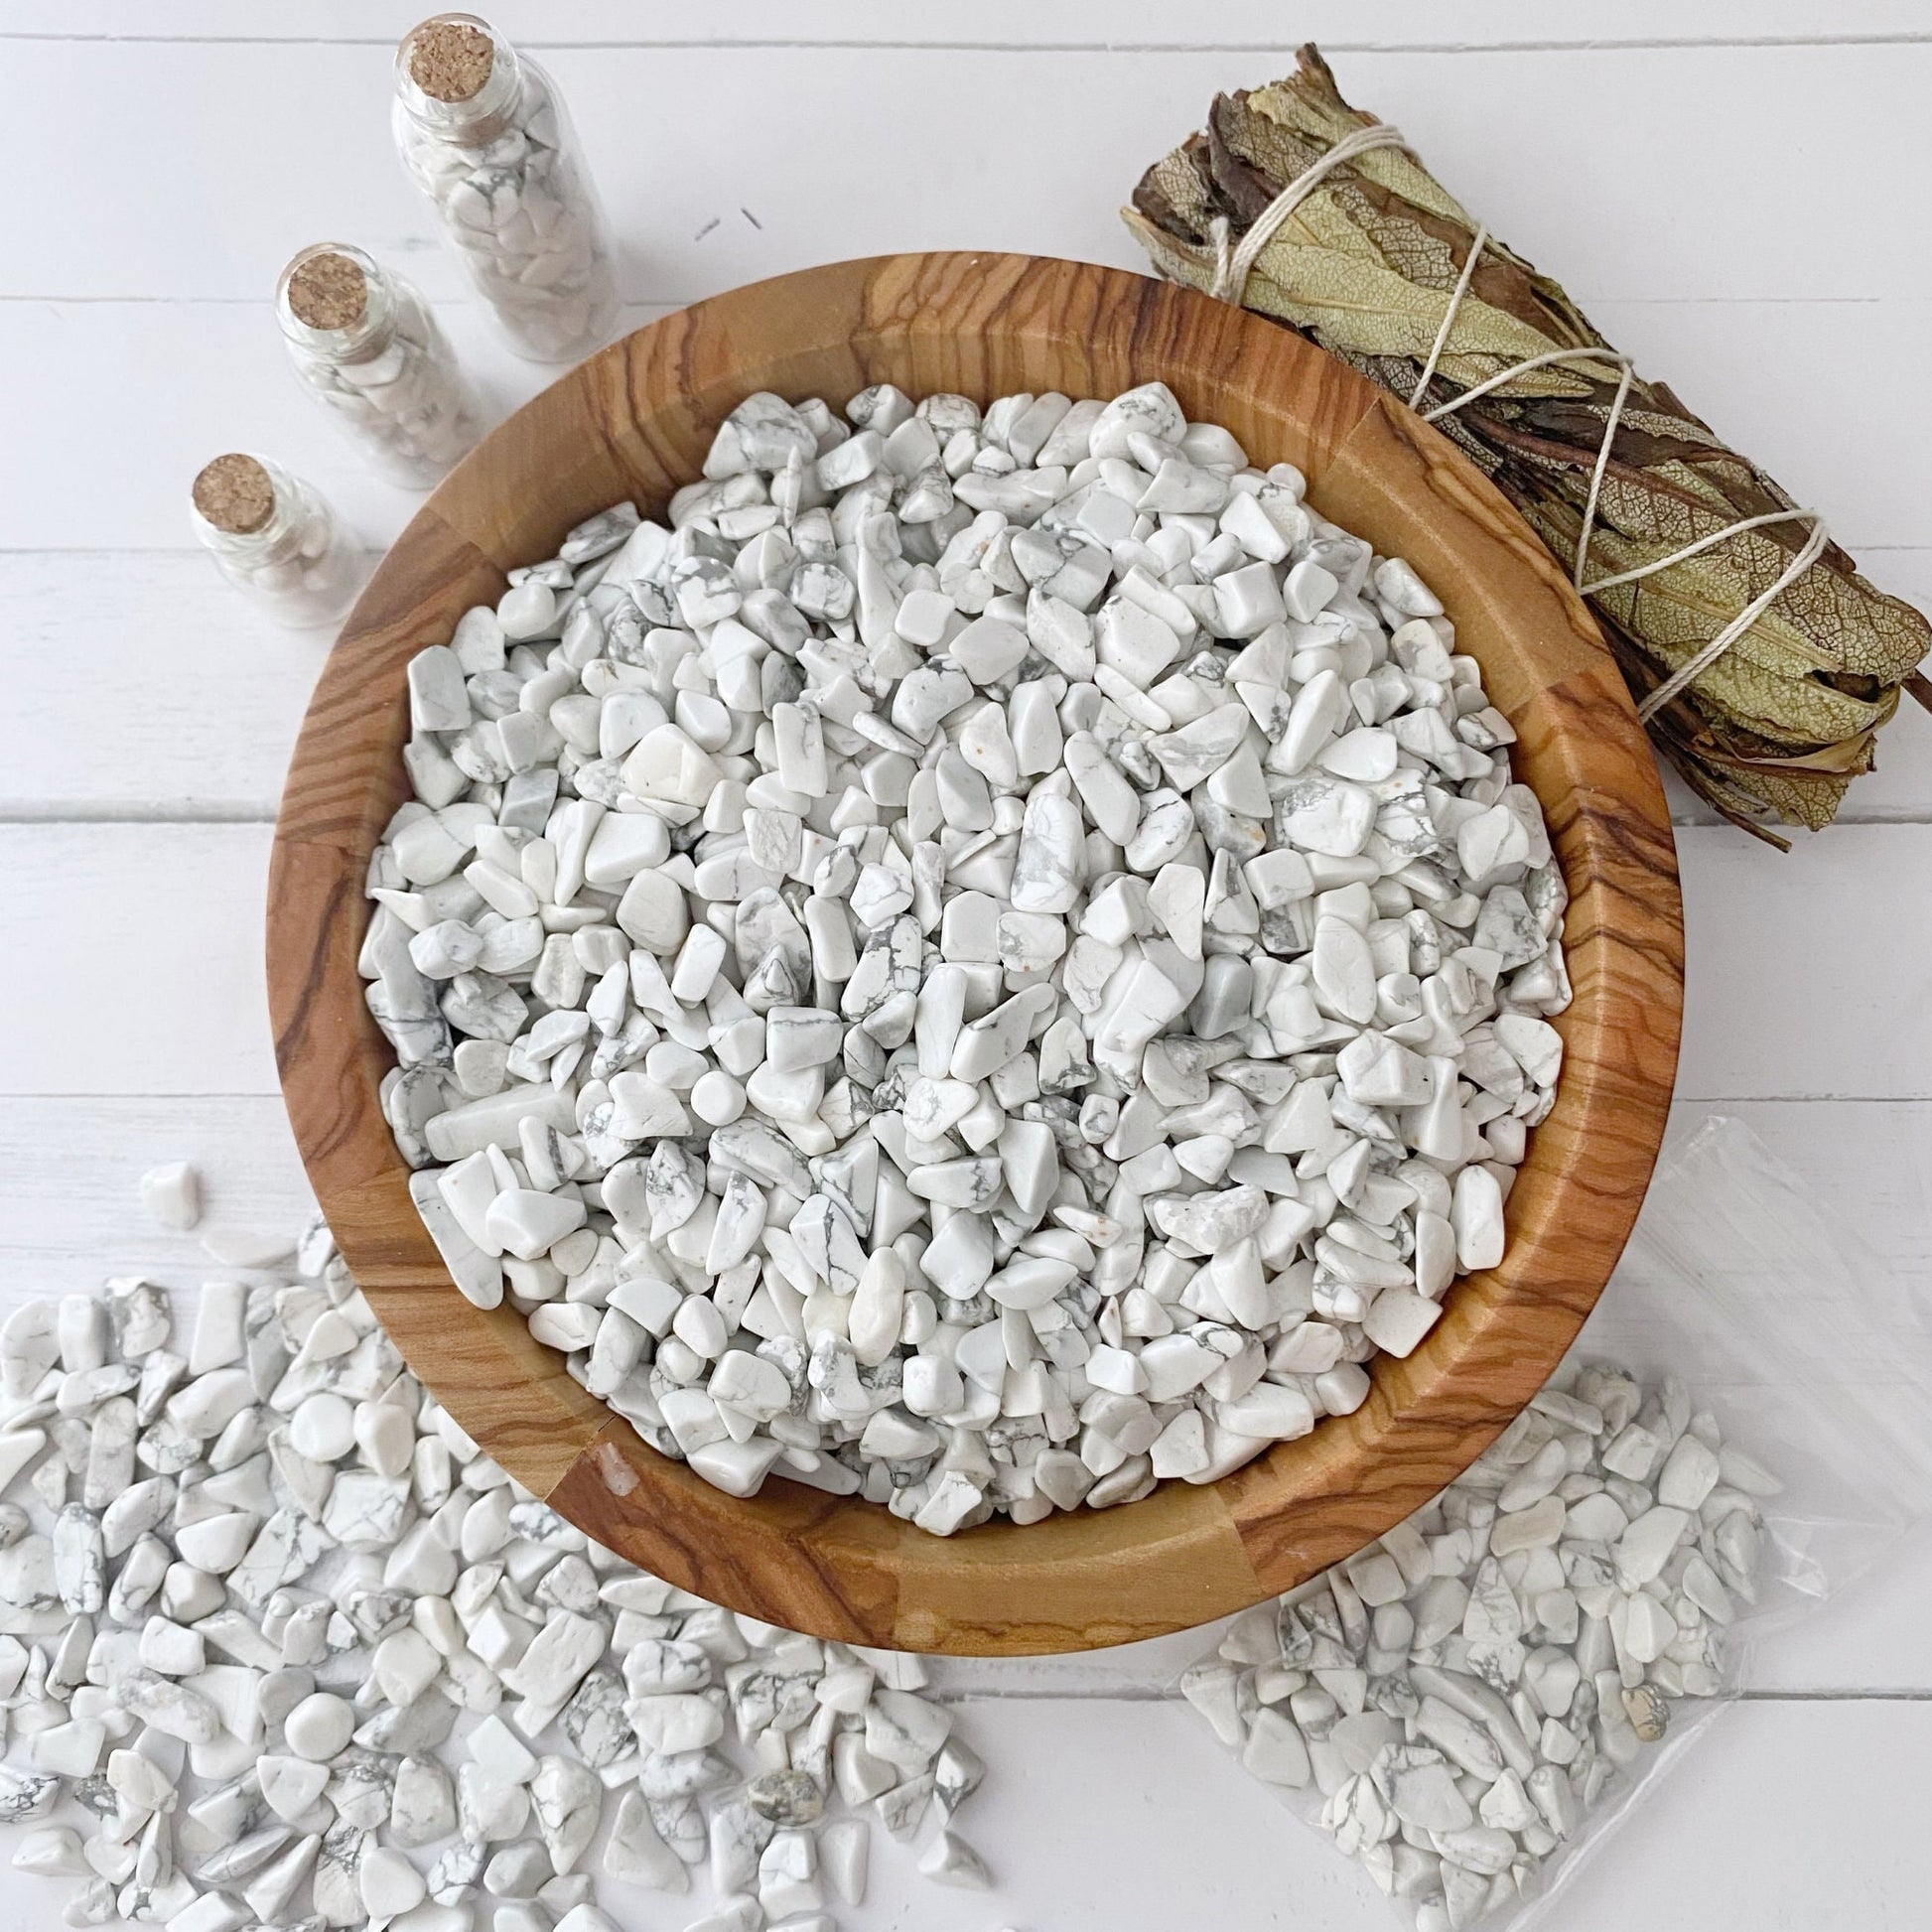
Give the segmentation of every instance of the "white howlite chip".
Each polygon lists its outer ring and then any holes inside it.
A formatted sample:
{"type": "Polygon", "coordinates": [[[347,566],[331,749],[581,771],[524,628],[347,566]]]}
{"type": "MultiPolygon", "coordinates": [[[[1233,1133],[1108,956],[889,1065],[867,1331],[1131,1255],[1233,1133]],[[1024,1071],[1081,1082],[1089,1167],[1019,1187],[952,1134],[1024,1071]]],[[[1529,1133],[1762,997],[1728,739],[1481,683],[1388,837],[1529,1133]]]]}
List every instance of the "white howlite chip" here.
{"type": "Polygon", "coordinates": [[[155,1167],[140,1176],[139,1191],[143,1206],[160,1227],[183,1231],[193,1229],[201,1219],[201,1175],[189,1162],[172,1162],[155,1167]]]}
{"type": "Polygon", "coordinates": [[[1284,1790],[1399,1902],[1420,1932],[1448,1932],[1545,1887],[1538,1871],[1628,1786],[1644,1747],[1663,1738],[1677,1698],[1709,1698],[1725,1689],[1737,1662],[1725,1631],[1755,1592],[1764,1528],[1755,1497],[1776,1494],[1777,1479],[1727,1444],[1710,1413],[1695,1414],[1680,1383],[1646,1387],[1617,1366],[1568,1363],[1465,1473],[1417,1515],[1313,1582],[1234,1619],[1213,1657],[1184,1674],[1180,1691],[1256,1778],[1284,1790]],[[1754,1490],[1719,1481],[1728,1467],[1752,1473],[1754,1490]],[[1661,1499],[1640,1486],[1634,1467],[1655,1475],[1661,1499]]]}
{"type": "Polygon", "coordinates": [[[203,1236],[203,1247],[212,1258],[226,1266],[254,1270],[266,1270],[287,1261],[294,1251],[294,1242],[278,1235],[233,1226],[216,1226],[203,1236]]]}
{"type": "MultiPolygon", "coordinates": [[[[629,1888],[680,1893],[713,1881],[699,1920],[754,1931],[768,1919],[835,1932],[828,1905],[864,1899],[873,1801],[909,1834],[935,1806],[943,1832],[920,1868],[942,1884],[986,1884],[986,1865],[950,1830],[985,1769],[911,1657],[858,1651],[721,1610],[631,1567],[579,1532],[488,1460],[410,1375],[318,1220],[294,1243],[280,1282],[205,1287],[187,1354],[171,1354],[167,1296],[137,1276],[114,1280],[109,1295],[25,1304],[0,1330],[9,1388],[31,1386],[35,1403],[0,1434],[0,1488],[26,1494],[0,1503],[1,1823],[35,1824],[11,1849],[14,1870],[78,1881],[69,1923],[130,1918],[195,1932],[306,1925],[467,1932],[480,1908],[504,1932],[615,1932],[638,1918],[629,1888]],[[75,1824],[38,1822],[69,1798],[75,1824]]],[[[693,1467],[750,1491],[783,1449],[793,1474],[836,1492],[846,1465],[759,1431],[791,1429],[812,1392],[872,1424],[897,1459],[928,1456],[943,1437],[894,1403],[869,1410],[851,1335],[864,1337],[871,1379],[906,1332],[930,1334],[937,1312],[892,1246],[868,1253],[860,1230],[878,1222],[878,1169],[863,1159],[799,1162],[792,1144],[754,1124],[714,1149],[752,1189],[817,1182],[774,1223],[796,1295],[815,1308],[809,1348],[776,1320],[757,1347],[728,1347],[721,1308],[638,1274],[601,1237],[564,1263],[498,1262],[535,1310],[604,1311],[563,1287],[592,1276],[632,1333],[613,1387],[628,1401],[647,1337],[717,1359],[660,1408],[688,1438],[693,1467]]],[[[671,1144],[615,1202],[671,1238],[712,1211],[702,1165],[671,1144]]],[[[555,1194],[584,1168],[553,1131],[472,1156],[493,1174],[548,1159],[555,1194]]],[[[933,1357],[952,1379],[937,1408],[952,1414],[967,1398],[957,1370],[933,1357]]],[[[1033,1264],[1072,1274],[1044,1228],[1033,1264]]],[[[765,1284],[734,1282],[739,1314],[765,1284]]]]}
{"type": "MultiPolygon", "coordinates": [[[[397,1055],[380,1095],[424,1221],[458,1288],[482,1308],[508,1301],[584,1386],[728,1494],[753,1495],[770,1475],[871,1501],[935,1534],[1131,1501],[1162,1479],[1207,1481],[1366,1401],[1374,1357],[1424,1349],[1458,1277],[1502,1261],[1510,1181],[1554,1102],[1562,1055],[1564,888],[1535,794],[1512,774],[1513,732],[1421,577],[1309,509],[1298,472],[1267,468],[1154,382],[1117,397],[913,398],[881,386],[846,402],[748,397],[659,521],[615,505],[418,655],[413,796],[392,818],[369,866],[374,909],[359,960],[370,1012],[397,1055]]],[[[1706,1474],[1686,1454],[1671,1493],[1694,1494],[1706,1474]]]]}

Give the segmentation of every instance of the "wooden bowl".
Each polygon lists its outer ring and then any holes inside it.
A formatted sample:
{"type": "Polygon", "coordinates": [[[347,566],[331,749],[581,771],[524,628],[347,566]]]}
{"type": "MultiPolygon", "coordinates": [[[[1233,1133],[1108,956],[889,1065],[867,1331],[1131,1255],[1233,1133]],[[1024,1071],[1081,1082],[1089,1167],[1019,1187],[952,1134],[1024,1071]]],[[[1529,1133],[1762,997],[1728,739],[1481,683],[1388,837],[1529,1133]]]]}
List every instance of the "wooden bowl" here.
{"type": "Polygon", "coordinates": [[[586,361],[498,427],[437,489],[382,563],[325,665],[289,772],[271,864],[267,958],[280,1077],[307,1171],[354,1274],[412,1367],[463,1427],[520,1482],[610,1548],[669,1581],[746,1613],[847,1642],[965,1654],[1042,1653],[1117,1644],[1196,1624],[1299,1584],[1407,1516],[1462,1470],[1547,1378],[1606,1282],[1640,1203],[1665,1124],[1681,1016],[1682,936],[1673,843],[1655,765],[1612,658],[1564,576],[1512,508],[1446,440],[1360,376],[1283,329],[1174,286],[1072,261],[958,253],[886,257],[827,266],[735,291],[655,322],[586,361]],[[1576,1002],[1559,1023],[1568,1050],[1554,1113],[1535,1132],[1509,1203],[1506,1262],[1453,1287],[1444,1318],[1410,1358],[1378,1360],[1366,1406],[1208,1487],[1170,1482],[1134,1505],[934,1539],[877,1506],[772,1480],[755,1500],[733,1500],[647,1447],[626,1423],[578,1387],[510,1306],[479,1311],[451,1284],[414,1211],[376,1093],[391,1053],[366,1014],[356,970],[367,857],[404,792],[405,660],[504,588],[504,568],[551,555],[567,526],[624,496],[652,514],[698,471],[717,422],[752,390],[843,400],[870,382],[988,398],[1020,390],[1105,396],[1154,377],[1170,383],[1190,416],[1226,426],[1258,463],[1294,462],[1319,511],[1414,565],[1437,592],[1520,738],[1516,768],[1540,795],[1571,894],[1565,936],[1576,1002]]]}

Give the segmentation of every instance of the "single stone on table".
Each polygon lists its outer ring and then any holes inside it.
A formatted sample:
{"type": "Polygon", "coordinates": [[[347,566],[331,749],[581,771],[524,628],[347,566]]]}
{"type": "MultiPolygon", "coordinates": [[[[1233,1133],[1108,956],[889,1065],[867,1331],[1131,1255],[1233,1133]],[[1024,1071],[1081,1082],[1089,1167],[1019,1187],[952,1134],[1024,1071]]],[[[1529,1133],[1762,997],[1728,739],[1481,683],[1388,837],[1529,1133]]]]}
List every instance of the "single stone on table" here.
{"type": "Polygon", "coordinates": [[[201,1215],[200,1175],[189,1162],[174,1162],[155,1167],[141,1176],[139,1190],[143,1206],[160,1227],[185,1232],[196,1227],[201,1215]]]}
{"type": "Polygon", "coordinates": [[[983,1889],[992,1885],[992,1875],[983,1859],[969,1846],[949,1830],[943,1830],[920,1857],[919,1867],[921,1874],[947,1886],[983,1889]]]}

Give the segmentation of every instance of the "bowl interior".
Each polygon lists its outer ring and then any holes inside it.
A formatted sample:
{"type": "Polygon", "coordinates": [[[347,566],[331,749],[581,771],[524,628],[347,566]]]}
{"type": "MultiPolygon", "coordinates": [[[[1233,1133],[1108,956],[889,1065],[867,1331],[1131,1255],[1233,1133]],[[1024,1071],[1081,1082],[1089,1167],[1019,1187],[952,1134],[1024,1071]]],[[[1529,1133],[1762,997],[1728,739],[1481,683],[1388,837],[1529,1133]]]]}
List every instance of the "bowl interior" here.
{"type": "Polygon", "coordinates": [[[288,777],[272,864],[268,924],[270,995],[284,1095],[313,1183],[355,1275],[413,1368],[469,1433],[521,1482],[614,1550],[676,1584],[750,1614],[848,1642],[980,1654],[1046,1652],[1119,1643],[1197,1623],[1296,1585],[1409,1515],[1465,1466],[1546,1379],[1608,1278],[1642,1197],[1666,1119],[1681,1009],[1682,939],[1673,846],[1655,766],[1610,654],[1559,570],[1515,512],[1449,443],[1354,372],[1279,327],[1191,293],[1094,265],[1001,255],[931,253],[839,264],[745,288],[658,321],[591,358],[498,427],[439,487],[384,560],[325,667],[288,777]],[[403,793],[404,664],[422,645],[446,640],[463,609],[499,596],[507,567],[549,555],[569,525],[626,495],[650,515],[698,472],[718,420],[753,390],[842,401],[872,381],[989,399],[1019,390],[1104,395],[1158,376],[1193,417],[1225,425],[1259,463],[1294,462],[1316,509],[1421,571],[1518,733],[1517,771],[1540,796],[1572,897],[1564,934],[1576,1001],[1559,1022],[1567,1056],[1554,1112],[1535,1132],[1508,1206],[1505,1262],[1453,1286],[1444,1317],[1411,1357],[1378,1359],[1367,1404],[1211,1486],[1169,1482],[1139,1504],[933,1539],[876,1506],[773,1480],[753,1500],[730,1499],[646,1447],[627,1424],[576,1385],[510,1307],[479,1311],[452,1286],[416,1217],[375,1091],[391,1055],[366,1014],[355,969],[367,857],[403,793]]]}

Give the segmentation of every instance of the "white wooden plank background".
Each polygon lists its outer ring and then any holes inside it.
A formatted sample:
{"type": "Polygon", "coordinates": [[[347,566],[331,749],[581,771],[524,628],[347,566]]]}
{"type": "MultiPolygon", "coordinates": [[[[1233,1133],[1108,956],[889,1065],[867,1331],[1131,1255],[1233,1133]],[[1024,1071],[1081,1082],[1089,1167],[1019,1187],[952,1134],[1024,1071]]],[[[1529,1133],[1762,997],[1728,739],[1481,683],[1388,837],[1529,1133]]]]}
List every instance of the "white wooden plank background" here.
{"type": "MultiPolygon", "coordinates": [[[[262,871],[280,774],[324,640],[262,629],[185,545],[186,480],[217,448],[258,447],[323,483],[372,549],[391,538],[414,499],[368,477],[286,376],[264,295],[294,247],[327,235],[361,240],[421,282],[494,406],[509,407],[543,379],[495,346],[399,173],[385,133],[389,49],[414,15],[386,0],[10,0],[0,11],[0,69],[23,174],[0,263],[0,642],[9,688],[1,769],[0,1306],[138,1267],[189,1290],[207,1266],[193,1241],[144,1227],[131,1182],[154,1160],[192,1155],[208,1175],[210,1218],[280,1227],[307,1202],[273,1084],[259,975],[262,871]]],[[[897,246],[999,245],[1139,266],[1113,212],[1146,161],[1198,123],[1211,92],[1284,71],[1296,39],[1320,39],[1348,95],[1405,127],[1453,193],[1567,284],[1603,327],[1831,519],[1875,582],[1932,601],[1932,405],[1919,378],[1932,319],[1920,105],[1932,87],[1932,19],[1921,0],[1627,0],[1614,11],[1514,0],[1234,0],[1202,15],[1147,0],[908,9],[886,0],[735,0],[700,10],[662,0],[503,0],[493,17],[548,63],[566,90],[621,234],[628,324],[742,280],[897,246]]],[[[1932,1273],[1932,721],[1901,717],[1841,825],[1782,859],[1677,798],[1692,964],[1677,1128],[1718,1109],[1739,1116],[1906,1281],[1932,1273]]],[[[888,1855],[861,1926],[1082,1928],[1381,1926],[1386,1908],[1159,1695],[1206,1639],[1192,1635],[1086,1659],[945,1666],[944,1680],[996,1768],[970,1827],[1004,1879],[996,1899],[931,1890],[888,1855]]],[[[1921,1927],[1932,1843],[1896,1827],[1932,1769],[1932,1657],[1922,1633],[1932,1555],[1921,1539],[1872,1584],[1765,1647],[1750,1692],[1565,1896],[1566,1927],[1808,1926],[1921,1927]]],[[[57,1924],[60,1887],[9,1873],[0,1890],[34,1932],[57,1924]]],[[[655,1901],[625,1925],[682,1922],[655,1901]]]]}

